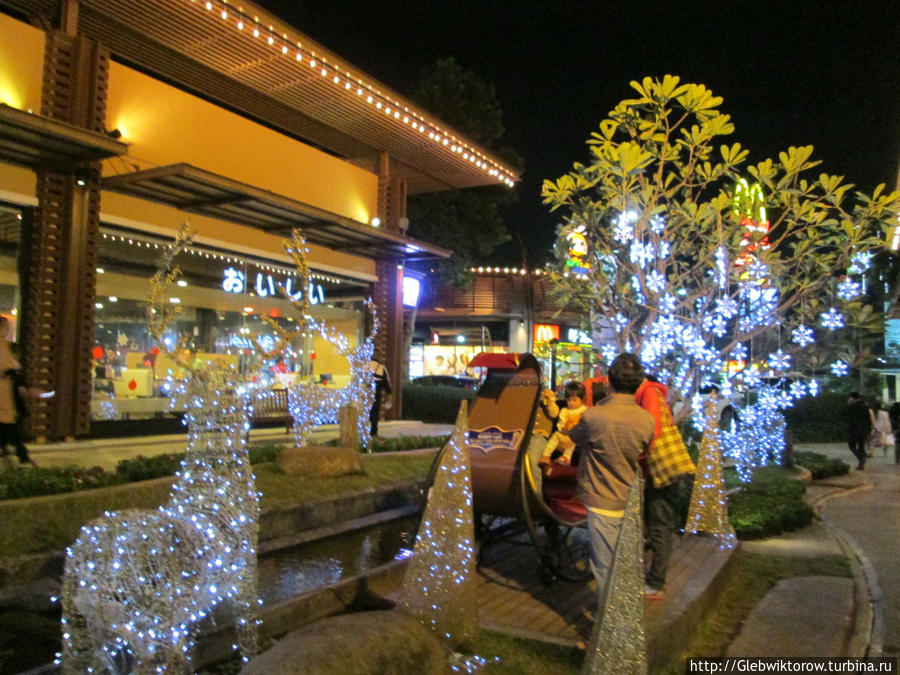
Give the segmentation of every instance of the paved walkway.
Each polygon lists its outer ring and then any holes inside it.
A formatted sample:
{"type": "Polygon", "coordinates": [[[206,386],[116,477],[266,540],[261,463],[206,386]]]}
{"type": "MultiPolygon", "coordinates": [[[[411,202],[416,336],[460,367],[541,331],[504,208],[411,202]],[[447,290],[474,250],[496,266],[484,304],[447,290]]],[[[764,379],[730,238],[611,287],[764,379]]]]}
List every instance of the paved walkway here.
{"type": "MultiPolygon", "coordinates": [[[[800,531],[757,542],[743,542],[742,547],[750,552],[799,557],[816,557],[845,554],[851,558],[853,580],[837,577],[795,577],[779,583],[750,614],[728,652],[729,656],[899,656],[900,648],[900,561],[896,554],[900,528],[900,468],[879,451],[867,462],[865,471],[851,470],[850,474],[819,482],[808,489],[806,497],[822,520],[800,531]]],[[[813,451],[855,465],[855,460],[844,443],[797,445],[797,451],[813,451]]]]}
{"type": "MultiPolygon", "coordinates": [[[[30,455],[38,467],[50,467],[74,464],[81,466],[100,466],[107,470],[114,470],[117,463],[122,460],[139,456],[152,456],[167,453],[185,452],[186,446],[186,433],[177,435],[103,439],[93,439],[28,446],[30,455]]],[[[452,430],[452,425],[423,423],[418,421],[398,420],[379,422],[380,437],[416,436],[435,436],[448,435],[452,430]]],[[[250,444],[277,443],[289,443],[293,441],[292,434],[284,432],[283,428],[251,429],[250,444]]],[[[320,443],[339,437],[338,425],[323,425],[312,433],[311,444],[320,443]]]]}

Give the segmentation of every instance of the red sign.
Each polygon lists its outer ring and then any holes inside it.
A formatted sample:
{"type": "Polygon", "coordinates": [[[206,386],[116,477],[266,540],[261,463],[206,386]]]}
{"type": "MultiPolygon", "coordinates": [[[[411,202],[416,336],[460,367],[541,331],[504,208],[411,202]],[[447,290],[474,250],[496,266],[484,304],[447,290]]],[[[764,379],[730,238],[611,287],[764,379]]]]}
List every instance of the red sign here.
{"type": "Polygon", "coordinates": [[[560,325],[544,324],[535,324],[533,328],[533,342],[548,342],[552,339],[560,340],[560,325]]]}

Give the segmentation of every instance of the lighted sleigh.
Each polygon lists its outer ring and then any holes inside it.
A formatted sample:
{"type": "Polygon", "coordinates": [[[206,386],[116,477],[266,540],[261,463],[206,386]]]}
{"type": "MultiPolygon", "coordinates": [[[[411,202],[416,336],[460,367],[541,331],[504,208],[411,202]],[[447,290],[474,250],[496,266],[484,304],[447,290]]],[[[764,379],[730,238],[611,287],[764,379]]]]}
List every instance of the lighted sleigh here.
{"type": "Polygon", "coordinates": [[[470,366],[487,368],[487,374],[469,410],[467,435],[471,458],[472,485],[476,532],[481,551],[498,539],[532,544],[540,558],[542,579],[549,581],[556,577],[571,581],[583,581],[590,577],[588,558],[589,542],[585,527],[585,508],[576,498],[577,467],[554,464],[551,476],[542,476],[538,464],[544,437],[552,431],[552,423],[541,410],[541,381],[535,366],[519,365],[530,361],[515,354],[497,354],[481,353],[471,361],[470,366]]]}

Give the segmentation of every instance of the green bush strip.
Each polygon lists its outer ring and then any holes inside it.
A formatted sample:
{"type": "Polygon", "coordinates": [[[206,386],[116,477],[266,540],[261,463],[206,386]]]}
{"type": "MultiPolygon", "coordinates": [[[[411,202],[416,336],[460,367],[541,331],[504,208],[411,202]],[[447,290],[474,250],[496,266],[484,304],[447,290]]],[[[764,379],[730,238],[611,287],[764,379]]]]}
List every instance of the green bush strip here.
{"type": "MultiPolygon", "coordinates": [[[[173,478],[169,477],[154,480],[59,495],[46,496],[0,502],[0,558],[62,550],[76,538],[82,525],[108,511],[136,508],[154,509],[166,501],[173,478]]],[[[263,493],[261,505],[264,510],[305,501],[312,501],[398,482],[426,478],[433,459],[433,453],[381,456],[371,455],[363,457],[365,474],[328,478],[311,478],[283,475],[273,463],[255,465],[257,489],[263,493]]]]}

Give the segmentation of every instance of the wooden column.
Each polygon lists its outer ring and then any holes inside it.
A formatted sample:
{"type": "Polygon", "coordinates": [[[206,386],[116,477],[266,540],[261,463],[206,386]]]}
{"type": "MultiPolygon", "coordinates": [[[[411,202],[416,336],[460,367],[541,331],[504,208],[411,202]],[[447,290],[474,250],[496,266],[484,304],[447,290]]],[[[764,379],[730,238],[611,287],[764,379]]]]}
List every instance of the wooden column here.
{"type": "MultiPolygon", "coordinates": [[[[380,322],[380,330],[375,342],[375,355],[387,368],[393,392],[393,407],[384,413],[387,418],[394,419],[401,417],[402,409],[403,345],[402,271],[399,267],[402,260],[387,258],[376,262],[376,272],[378,279],[375,285],[374,299],[380,322]]],[[[406,215],[406,187],[404,181],[391,177],[389,155],[385,151],[379,154],[378,215],[382,223],[381,227],[393,232],[398,232],[401,217],[406,215]]]]}
{"type": "MultiPolygon", "coordinates": [[[[33,226],[24,238],[20,256],[27,256],[29,276],[23,280],[22,311],[25,375],[29,385],[57,392],[53,398],[40,400],[33,405],[30,417],[30,435],[39,440],[59,440],[87,434],[90,428],[91,373],[96,271],[98,257],[101,163],[95,162],[76,167],[63,166],[37,171],[37,202],[33,226]]],[[[109,53],[95,43],[62,31],[48,31],[46,44],[41,111],[43,115],[97,132],[104,132],[109,61],[109,53]]]]}

